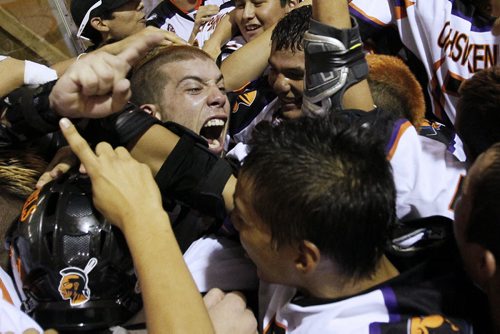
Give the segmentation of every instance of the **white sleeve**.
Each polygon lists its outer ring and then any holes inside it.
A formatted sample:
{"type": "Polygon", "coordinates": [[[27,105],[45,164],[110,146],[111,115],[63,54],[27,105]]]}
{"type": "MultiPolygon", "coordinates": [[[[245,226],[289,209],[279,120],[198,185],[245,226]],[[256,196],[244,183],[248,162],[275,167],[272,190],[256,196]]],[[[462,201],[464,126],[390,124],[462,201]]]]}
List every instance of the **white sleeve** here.
{"type": "Polygon", "coordinates": [[[20,310],[20,301],[18,297],[11,278],[0,268],[0,333],[23,333],[28,330],[31,330],[37,333],[43,333],[42,328],[32,319],[26,314],[20,310]]]}
{"type": "Polygon", "coordinates": [[[393,0],[352,0],[349,4],[351,14],[357,18],[362,20],[375,26],[383,27],[395,23],[395,18],[393,0]]]}
{"type": "Polygon", "coordinates": [[[7,57],[8,56],[0,55],[0,62],[6,59],[7,57]]]}
{"type": "Polygon", "coordinates": [[[412,202],[413,192],[416,188],[420,172],[421,151],[422,153],[421,145],[415,128],[407,121],[398,126],[394,131],[388,155],[392,168],[396,191],[396,209],[397,217],[401,219],[408,216],[412,216],[416,214],[416,209],[412,202]]]}

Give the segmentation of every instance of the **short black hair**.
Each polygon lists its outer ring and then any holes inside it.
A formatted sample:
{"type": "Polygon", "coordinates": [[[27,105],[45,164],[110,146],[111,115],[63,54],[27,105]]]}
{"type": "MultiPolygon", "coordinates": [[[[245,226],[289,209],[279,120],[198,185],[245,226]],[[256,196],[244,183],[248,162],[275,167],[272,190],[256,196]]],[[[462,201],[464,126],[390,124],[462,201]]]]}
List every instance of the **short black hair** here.
{"type": "Polygon", "coordinates": [[[462,83],[459,90],[460,96],[457,106],[457,116],[455,124],[458,133],[466,148],[467,158],[471,163],[483,152],[493,144],[500,141],[500,66],[495,66],[480,71],[476,73],[470,78],[462,83]]]}
{"type": "Polygon", "coordinates": [[[312,7],[308,5],[293,10],[278,22],[273,31],[271,39],[273,49],[278,51],[289,49],[294,52],[303,50],[303,39],[305,32],[309,29],[310,21],[312,14],[312,7]]]}
{"type": "Polygon", "coordinates": [[[373,274],[386,246],[390,227],[395,223],[395,188],[390,165],[385,156],[382,137],[369,128],[353,124],[344,117],[333,114],[324,118],[304,118],[284,122],[276,127],[262,121],[254,131],[251,149],[240,171],[239,179],[249,185],[251,204],[257,214],[270,228],[274,245],[278,247],[284,244],[305,240],[313,242],[323,254],[336,262],[344,278],[364,278],[373,274]]]}
{"type": "Polygon", "coordinates": [[[493,156],[492,162],[475,178],[473,183],[470,184],[471,208],[468,219],[466,234],[468,241],[480,244],[493,253],[497,259],[500,258],[500,142],[488,148],[487,152],[493,156]]]}

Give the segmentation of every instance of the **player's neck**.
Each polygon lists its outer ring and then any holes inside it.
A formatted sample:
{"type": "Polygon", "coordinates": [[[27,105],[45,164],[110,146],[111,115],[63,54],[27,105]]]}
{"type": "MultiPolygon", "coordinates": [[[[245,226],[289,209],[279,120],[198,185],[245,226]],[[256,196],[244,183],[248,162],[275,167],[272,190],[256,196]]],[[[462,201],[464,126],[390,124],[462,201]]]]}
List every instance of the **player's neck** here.
{"type": "Polygon", "coordinates": [[[387,281],[399,275],[398,271],[386,257],[383,255],[374,274],[370,278],[358,279],[349,281],[345,280],[339,280],[337,275],[333,274],[319,275],[315,282],[310,282],[306,288],[304,289],[306,294],[317,298],[328,299],[337,299],[355,295],[387,281]]]}

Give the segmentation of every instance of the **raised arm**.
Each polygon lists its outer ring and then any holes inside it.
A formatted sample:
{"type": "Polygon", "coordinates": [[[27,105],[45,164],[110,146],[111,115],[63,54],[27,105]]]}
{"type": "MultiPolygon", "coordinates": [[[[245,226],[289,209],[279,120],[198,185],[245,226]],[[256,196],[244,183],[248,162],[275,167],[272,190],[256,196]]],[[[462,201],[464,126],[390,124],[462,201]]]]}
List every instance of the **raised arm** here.
{"type": "Polygon", "coordinates": [[[361,40],[356,22],[350,19],[347,0],[313,0],[313,18],[309,32],[304,37],[306,60],[306,74],[304,98],[304,104],[305,110],[313,114],[321,114],[332,110],[349,109],[356,109],[364,111],[370,111],[374,109],[373,102],[366,78],[368,70],[362,49],[361,40]]]}

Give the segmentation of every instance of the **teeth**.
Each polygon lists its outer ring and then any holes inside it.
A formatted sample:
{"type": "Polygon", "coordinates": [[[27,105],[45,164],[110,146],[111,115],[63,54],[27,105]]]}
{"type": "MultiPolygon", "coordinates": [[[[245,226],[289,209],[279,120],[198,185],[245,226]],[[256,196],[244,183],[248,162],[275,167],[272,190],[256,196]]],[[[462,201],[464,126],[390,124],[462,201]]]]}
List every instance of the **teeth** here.
{"type": "Polygon", "coordinates": [[[255,30],[259,28],[259,26],[253,25],[252,26],[248,26],[246,27],[247,31],[251,31],[255,30]]]}
{"type": "Polygon", "coordinates": [[[225,125],[225,121],[220,119],[211,119],[213,120],[209,120],[204,126],[205,127],[219,126],[223,126],[225,125]]]}
{"type": "Polygon", "coordinates": [[[214,139],[209,142],[209,148],[214,149],[220,147],[220,142],[216,139],[214,139]]]}

